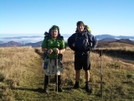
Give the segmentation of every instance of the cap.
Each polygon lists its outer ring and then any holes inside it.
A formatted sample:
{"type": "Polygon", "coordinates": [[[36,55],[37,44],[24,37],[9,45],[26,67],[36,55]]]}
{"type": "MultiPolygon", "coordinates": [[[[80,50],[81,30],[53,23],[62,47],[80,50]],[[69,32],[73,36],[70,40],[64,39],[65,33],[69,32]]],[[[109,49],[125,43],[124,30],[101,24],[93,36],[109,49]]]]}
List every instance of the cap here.
{"type": "Polygon", "coordinates": [[[77,24],[77,26],[81,25],[85,26],[84,25],[83,21],[78,21],[77,24]]]}

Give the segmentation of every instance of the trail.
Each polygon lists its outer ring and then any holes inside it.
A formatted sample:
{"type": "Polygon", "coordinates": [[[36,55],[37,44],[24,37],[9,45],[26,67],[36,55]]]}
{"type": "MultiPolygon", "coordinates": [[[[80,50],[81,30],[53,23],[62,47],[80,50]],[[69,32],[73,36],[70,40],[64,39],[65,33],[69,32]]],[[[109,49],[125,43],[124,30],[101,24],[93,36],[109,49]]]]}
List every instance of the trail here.
{"type": "MultiPolygon", "coordinates": [[[[44,101],[44,96],[45,98],[44,94],[43,89],[44,75],[43,70],[41,66],[41,65],[36,65],[38,66],[28,69],[32,72],[32,76],[28,75],[27,75],[25,80],[27,81],[24,81],[25,83],[19,87],[14,88],[13,91],[15,94],[16,92],[15,97],[15,101],[21,101],[19,100],[24,101],[44,101]]],[[[41,59],[40,61],[37,61],[41,63],[40,64],[42,63],[41,59]]]]}

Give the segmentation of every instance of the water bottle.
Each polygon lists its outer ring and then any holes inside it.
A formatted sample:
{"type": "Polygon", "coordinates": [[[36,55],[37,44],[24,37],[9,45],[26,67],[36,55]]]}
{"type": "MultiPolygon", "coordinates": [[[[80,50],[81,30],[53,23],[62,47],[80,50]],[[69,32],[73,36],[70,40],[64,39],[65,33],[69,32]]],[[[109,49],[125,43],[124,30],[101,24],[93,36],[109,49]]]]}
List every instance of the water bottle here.
{"type": "Polygon", "coordinates": [[[47,69],[48,65],[48,61],[46,59],[44,62],[44,69],[47,69]]]}

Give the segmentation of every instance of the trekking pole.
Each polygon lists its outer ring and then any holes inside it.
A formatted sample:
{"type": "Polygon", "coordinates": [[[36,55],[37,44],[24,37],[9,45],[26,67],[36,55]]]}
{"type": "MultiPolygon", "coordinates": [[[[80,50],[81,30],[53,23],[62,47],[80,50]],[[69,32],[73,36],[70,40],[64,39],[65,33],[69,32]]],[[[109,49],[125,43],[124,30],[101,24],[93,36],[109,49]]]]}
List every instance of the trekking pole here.
{"type": "Polygon", "coordinates": [[[58,70],[58,56],[57,54],[56,63],[56,83],[57,93],[58,91],[58,72],[57,74],[58,70]]]}
{"type": "Polygon", "coordinates": [[[102,72],[102,50],[100,50],[100,81],[101,79],[100,86],[100,95],[102,98],[102,75],[103,77],[102,72]]]}

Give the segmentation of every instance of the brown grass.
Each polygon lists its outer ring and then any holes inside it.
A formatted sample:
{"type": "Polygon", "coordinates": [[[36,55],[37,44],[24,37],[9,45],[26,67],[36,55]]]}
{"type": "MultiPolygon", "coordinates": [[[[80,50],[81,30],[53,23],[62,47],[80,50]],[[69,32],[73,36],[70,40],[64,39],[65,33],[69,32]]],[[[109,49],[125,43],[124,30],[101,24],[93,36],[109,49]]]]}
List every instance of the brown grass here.
{"type": "Polygon", "coordinates": [[[6,48],[0,48],[0,62],[1,60],[0,67],[0,71],[1,69],[0,74],[1,82],[0,86],[3,90],[2,89],[3,93],[2,95],[6,95],[6,97],[2,99],[10,99],[8,98],[12,99],[13,98],[8,97],[9,93],[12,88],[16,88],[18,86],[23,86],[21,85],[25,86],[27,84],[28,80],[28,78],[29,78],[34,75],[34,71],[33,71],[36,65],[35,63],[39,63],[34,61],[36,60],[34,59],[37,59],[37,61],[41,60],[39,55],[34,52],[36,50],[31,47],[8,47],[6,48]],[[5,93],[7,94],[4,94],[5,93]]]}
{"type": "MultiPolygon", "coordinates": [[[[88,94],[87,94],[82,90],[81,89],[75,92],[66,91],[60,94],[56,97],[56,93],[50,93],[51,96],[45,95],[39,92],[38,88],[43,88],[43,84],[44,78],[43,68],[41,66],[43,61],[40,56],[42,52],[39,48],[35,49],[31,47],[8,47],[6,48],[0,48],[0,96],[0,100],[5,101],[16,101],[20,100],[29,101],[41,101],[48,100],[52,101],[53,99],[57,100],[61,99],[61,101],[65,100],[83,100],[85,97],[88,100],[94,99],[96,100],[100,99],[96,96],[99,90],[100,84],[100,61],[99,54],[91,52],[91,76],[90,85],[92,86],[93,90],[93,94],[89,96],[88,94]],[[81,95],[79,96],[76,95],[81,95]]],[[[133,90],[134,90],[131,86],[134,84],[134,74],[133,76],[134,65],[130,63],[124,62],[117,58],[112,58],[109,56],[103,55],[102,61],[103,73],[103,99],[109,101],[114,99],[115,97],[118,100],[122,99],[122,97],[132,99],[134,94],[133,90]]],[[[62,75],[62,81],[63,89],[68,89],[66,88],[72,87],[75,81],[74,60],[74,53],[67,46],[66,52],[63,54],[64,58],[63,56],[64,71],[62,75]]],[[[85,81],[85,77],[83,69],[81,72],[80,86],[84,88],[85,81]]]]}

